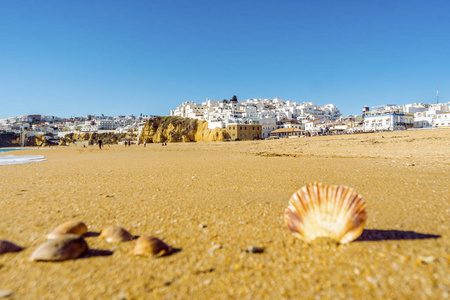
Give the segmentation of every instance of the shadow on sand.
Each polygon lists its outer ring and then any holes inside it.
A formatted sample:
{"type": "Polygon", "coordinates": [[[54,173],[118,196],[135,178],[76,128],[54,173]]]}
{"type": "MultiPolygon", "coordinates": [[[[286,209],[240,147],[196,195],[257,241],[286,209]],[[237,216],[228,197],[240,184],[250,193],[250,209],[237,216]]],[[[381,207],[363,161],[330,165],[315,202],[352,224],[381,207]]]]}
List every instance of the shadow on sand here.
{"type": "Polygon", "coordinates": [[[172,255],[182,251],[182,249],[180,248],[172,248],[172,252],[169,254],[172,255]]]}
{"type": "Polygon", "coordinates": [[[359,238],[355,240],[356,242],[365,241],[372,241],[395,240],[410,240],[431,239],[436,239],[442,237],[439,235],[427,234],[411,231],[389,230],[379,230],[365,229],[359,238]]]}
{"type": "Polygon", "coordinates": [[[113,253],[113,251],[105,250],[93,249],[89,249],[81,258],[102,257],[100,256],[111,256],[113,253]]]}
{"type": "Polygon", "coordinates": [[[86,233],[82,236],[87,238],[90,237],[96,237],[100,235],[100,233],[98,232],[94,232],[90,231],[86,233]]]}

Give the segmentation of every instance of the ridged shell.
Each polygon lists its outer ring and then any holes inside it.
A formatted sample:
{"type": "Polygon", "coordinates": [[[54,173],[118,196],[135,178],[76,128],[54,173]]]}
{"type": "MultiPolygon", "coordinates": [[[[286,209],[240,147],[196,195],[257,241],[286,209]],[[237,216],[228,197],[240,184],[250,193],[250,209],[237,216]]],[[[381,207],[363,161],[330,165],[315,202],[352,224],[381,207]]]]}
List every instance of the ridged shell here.
{"type": "Polygon", "coordinates": [[[147,236],[142,236],[137,239],[135,247],[133,251],[134,255],[145,256],[151,255],[161,257],[159,256],[164,256],[169,255],[173,253],[173,248],[168,245],[161,240],[155,237],[147,236]]]}
{"type": "Polygon", "coordinates": [[[77,221],[69,221],[59,226],[50,233],[47,236],[48,239],[53,239],[68,234],[73,234],[81,236],[87,233],[88,228],[87,227],[83,222],[77,221]]]}
{"type": "Polygon", "coordinates": [[[134,239],[134,236],[126,230],[118,226],[110,226],[101,231],[100,238],[105,239],[107,242],[114,243],[122,242],[127,241],[134,239]]]}
{"type": "Polygon", "coordinates": [[[77,235],[68,234],[49,240],[37,248],[32,255],[31,258],[32,261],[61,261],[78,258],[79,257],[88,250],[88,246],[85,240],[81,237],[77,235]]]}
{"type": "Polygon", "coordinates": [[[0,254],[2,254],[12,252],[18,252],[22,250],[22,248],[18,246],[11,242],[4,240],[0,240],[0,254]]]}
{"type": "Polygon", "coordinates": [[[360,236],[363,230],[366,219],[366,205],[361,196],[352,189],[346,186],[327,186],[320,183],[310,183],[293,194],[289,201],[289,205],[285,211],[285,222],[288,227],[294,236],[304,241],[309,242],[319,237],[327,237],[337,241],[343,244],[353,241],[360,236]]]}

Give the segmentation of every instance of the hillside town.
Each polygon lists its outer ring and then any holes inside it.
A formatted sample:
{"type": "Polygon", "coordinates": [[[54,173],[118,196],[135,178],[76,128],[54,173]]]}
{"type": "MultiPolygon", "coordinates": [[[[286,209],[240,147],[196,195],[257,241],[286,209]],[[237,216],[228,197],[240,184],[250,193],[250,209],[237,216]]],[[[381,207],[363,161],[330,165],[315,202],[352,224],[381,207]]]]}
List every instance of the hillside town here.
{"type": "Polygon", "coordinates": [[[90,115],[83,117],[74,117],[67,119],[54,116],[40,115],[26,115],[4,119],[0,119],[0,133],[11,133],[20,134],[22,139],[23,137],[28,138],[38,135],[45,136],[48,141],[54,144],[58,143],[60,139],[71,133],[99,133],[110,133],[119,134],[128,133],[137,136],[142,129],[148,119],[155,116],[142,115],[136,116],[132,115],[128,116],[116,116],[116,117],[101,115],[102,116],[90,115]]]}
{"type": "Polygon", "coordinates": [[[170,115],[197,119],[207,121],[209,128],[226,128],[231,134],[233,139],[259,139],[293,137],[308,135],[336,134],[401,130],[416,128],[450,128],[450,102],[433,104],[415,103],[397,106],[388,104],[370,108],[366,106],[362,107],[362,115],[350,115],[345,118],[334,104],[327,104],[323,106],[319,106],[311,102],[298,103],[293,101],[285,101],[279,98],[269,99],[250,99],[239,102],[235,96],[230,100],[217,101],[208,99],[200,104],[190,101],[184,102],[174,110],[170,110],[170,115]]]}
{"type": "MultiPolygon", "coordinates": [[[[195,119],[208,122],[208,129],[222,128],[228,131],[232,140],[270,139],[331,134],[344,134],[415,129],[450,128],[450,102],[433,104],[417,103],[402,105],[383,105],[370,108],[364,105],[361,115],[351,115],[344,117],[335,104],[328,104],[320,106],[312,102],[299,103],[278,98],[270,99],[250,99],[239,102],[235,96],[229,100],[207,100],[200,104],[190,101],[184,102],[175,109],[170,111],[170,116],[195,119]]],[[[55,142],[71,133],[130,133],[134,136],[139,136],[145,124],[152,116],[140,114],[139,116],[104,116],[88,115],[84,117],[73,117],[69,119],[43,115],[26,115],[4,119],[0,119],[0,133],[11,133],[22,134],[26,131],[26,137],[42,135],[55,142]]]]}

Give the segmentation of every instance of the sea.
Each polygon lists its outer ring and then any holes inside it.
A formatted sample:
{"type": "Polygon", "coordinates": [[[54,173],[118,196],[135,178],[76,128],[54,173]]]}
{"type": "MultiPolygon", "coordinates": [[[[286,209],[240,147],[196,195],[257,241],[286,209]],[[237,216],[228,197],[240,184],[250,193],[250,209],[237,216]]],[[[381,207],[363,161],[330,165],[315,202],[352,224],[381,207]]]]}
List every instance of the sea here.
{"type": "Polygon", "coordinates": [[[11,151],[22,150],[24,149],[16,148],[0,148],[0,153],[11,151]]]}
{"type": "MultiPolygon", "coordinates": [[[[18,155],[20,156],[14,155],[0,155],[0,166],[5,165],[22,164],[26,163],[35,162],[45,161],[47,160],[43,157],[45,156],[37,155],[18,155]]],[[[2,153],[10,151],[20,150],[24,150],[25,149],[15,148],[0,148],[0,153],[2,153]]]]}

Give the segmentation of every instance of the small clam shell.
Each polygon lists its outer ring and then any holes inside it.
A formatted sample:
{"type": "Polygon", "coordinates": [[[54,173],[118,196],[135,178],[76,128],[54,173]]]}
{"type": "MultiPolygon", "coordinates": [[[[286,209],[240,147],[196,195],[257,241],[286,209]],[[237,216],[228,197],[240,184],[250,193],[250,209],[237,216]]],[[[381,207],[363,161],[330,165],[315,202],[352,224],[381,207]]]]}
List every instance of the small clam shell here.
{"type": "Polygon", "coordinates": [[[87,233],[87,227],[83,222],[77,221],[69,221],[59,226],[50,233],[47,236],[48,239],[51,239],[59,237],[68,234],[73,234],[81,236],[87,233]]]}
{"type": "Polygon", "coordinates": [[[18,246],[11,242],[4,240],[0,240],[0,254],[2,254],[12,252],[18,252],[22,250],[22,248],[18,246]]]}
{"type": "Polygon", "coordinates": [[[159,257],[169,255],[173,253],[173,248],[168,245],[161,240],[155,237],[147,236],[142,236],[137,239],[133,254],[141,256],[146,256],[150,255],[159,257]]]}
{"type": "Polygon", "coordinates": [[[126,230],[118,226],[110,226],[101,231],[100,238],[105,239],[107,242],[114,243],[122,242],[127,241],[134,239],[134,236],[126,230]]]}
{"type": "Polygon", "coordinates": [[[68,234],[49,240],[37,248],[32,255],[31,258],[32,261],[61,261],[78,258],[79,257],[88,250],[88,246],[85,240],[81,237],[77,235],[68,234]]]}
{"type": "Polygon", "coordinates": [[[351,188],[344,186],[328,186],[318,183],[313,183],[303,187],[298,191],[292,195],[285,213],[285,220],[286,224],[294,236],[304,241],[309,242],[319,237],[331,238],[343,244],[353,241],[361,235],[366,219],[366,205],[361,196],[351,188]]]}

